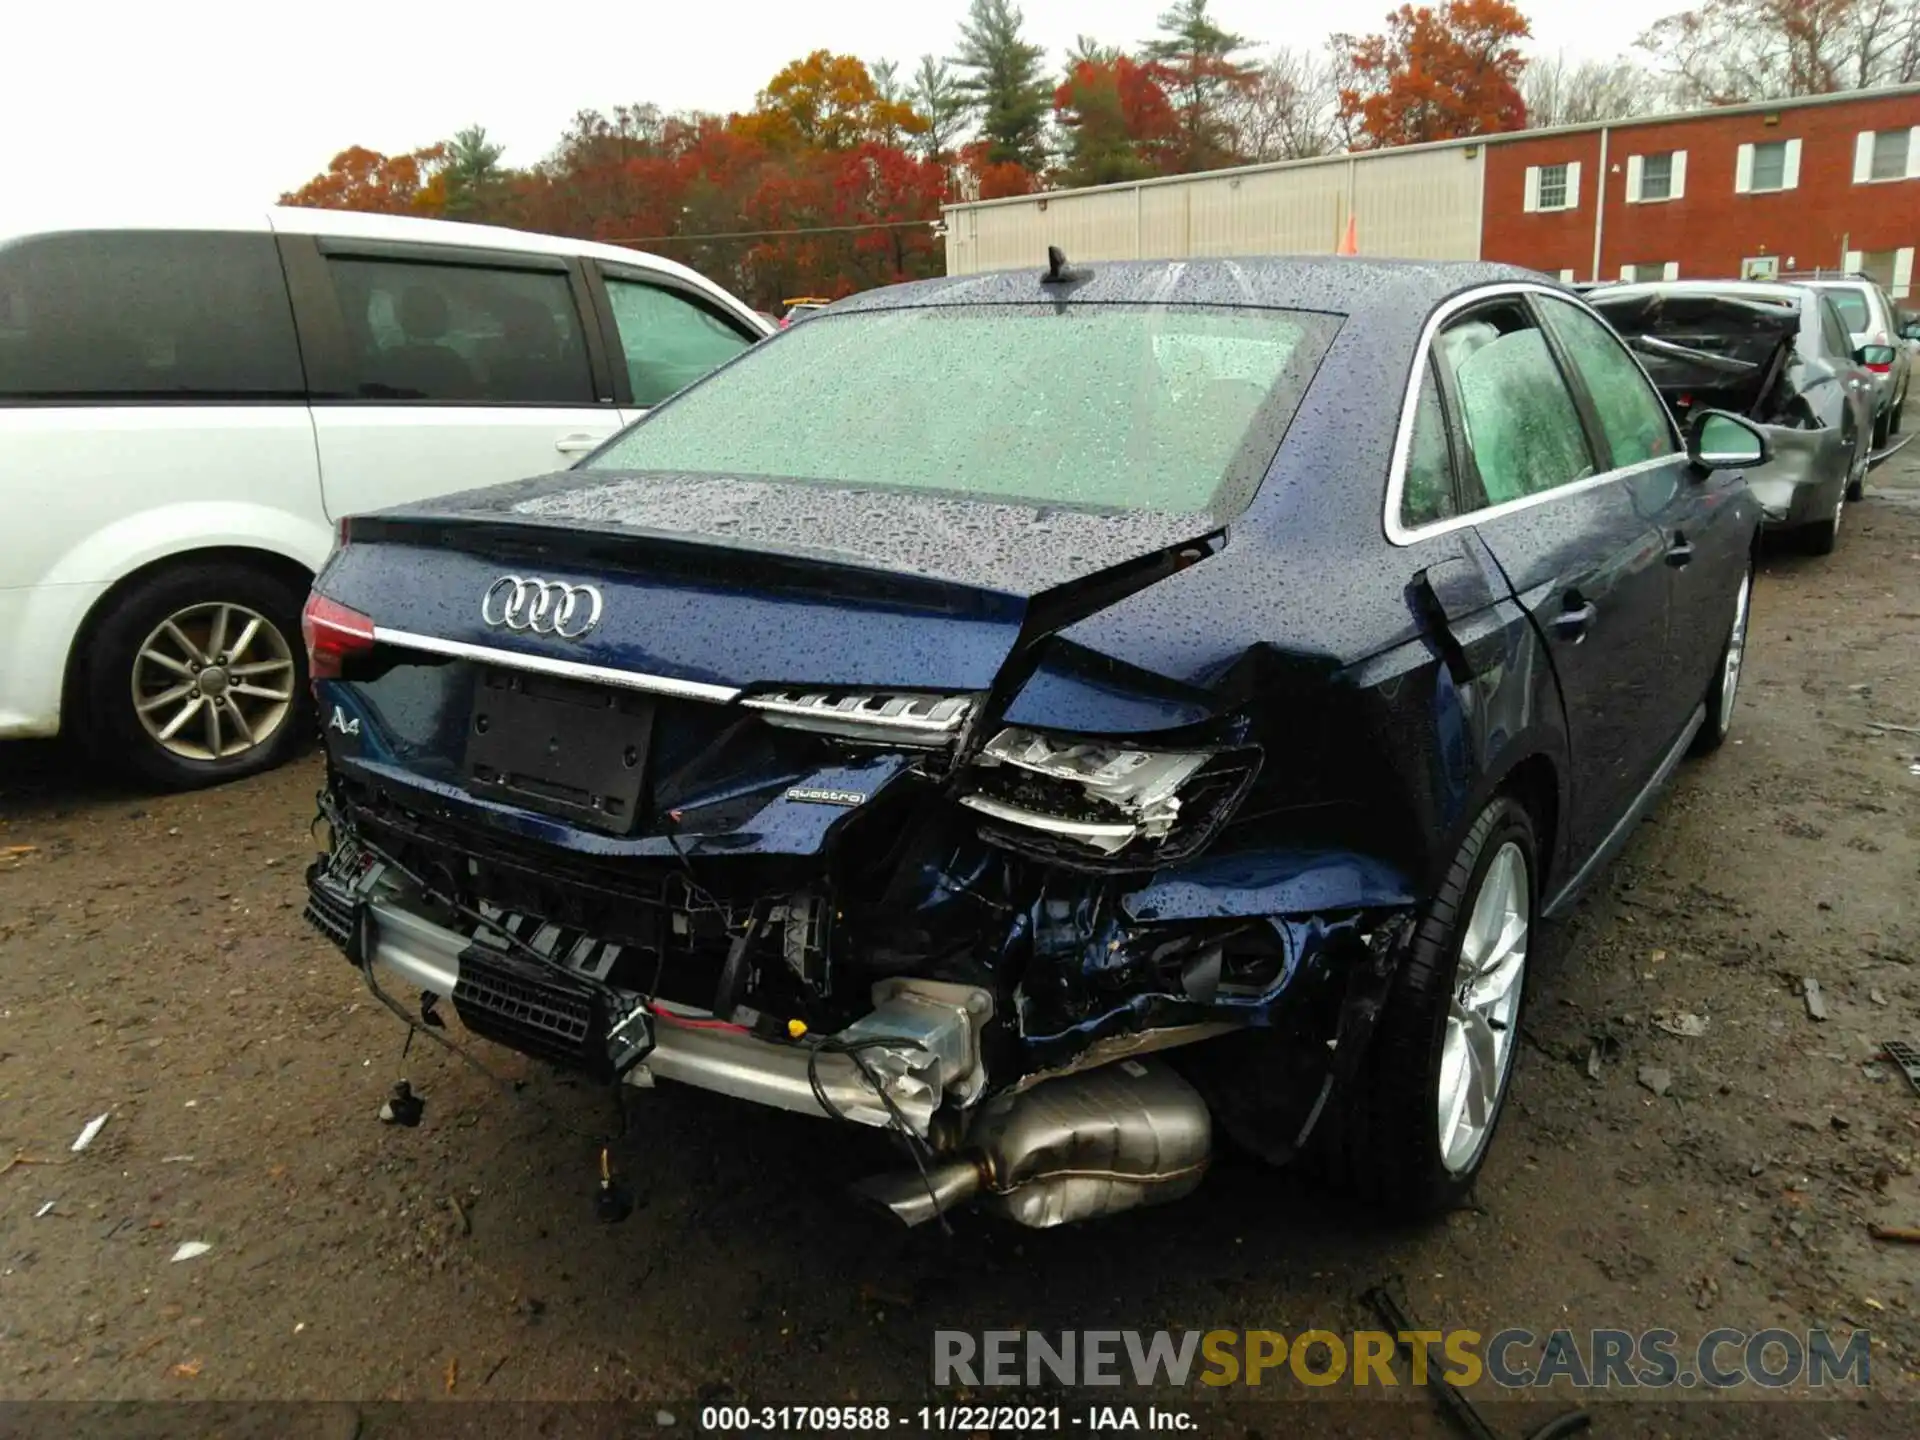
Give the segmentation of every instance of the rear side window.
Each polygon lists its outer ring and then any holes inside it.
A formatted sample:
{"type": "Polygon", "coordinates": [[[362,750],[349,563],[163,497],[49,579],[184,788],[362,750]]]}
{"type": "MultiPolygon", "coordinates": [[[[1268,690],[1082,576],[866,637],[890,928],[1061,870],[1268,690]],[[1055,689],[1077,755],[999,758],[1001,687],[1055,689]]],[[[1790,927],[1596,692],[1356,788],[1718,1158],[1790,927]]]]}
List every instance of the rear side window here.
{"type": "Polygon", "coordinates": [[[1674,454],[1677,448],[1667,408],[1622,344],[1606,326],[1576,306],[1550,297],[1541,297],[1540,306],[1586,386],[1607,441],[1612,467],[1619,468],[1674,454]]]}
{"type": "Polygon", "coordinates": [[[353,392],[365,400],[567,405],[595,403],[580,317],[567,276],[559,271],[507,269],[335,256],[327,259],[345,326],[353,392]]]}
{"type": "Polygon", "coordinates": [[[1863,333],[1871,327],[1870,312],[1866,296],[1862,291],[1851,288],[1835,288],[1825,293],[1838,311],[1848,330],[1854,333],[1863,333]]]}
{"type": "Polygon", "coordinates": [[[752,339],[688,297],[659,286],[608,276],[606,285],[636,406],[650,407],[671,396],[746,348],[752,339]]]}
{"type": "Polygon", "coordinates": [[[1428,361],[1420,388],[1410,440],[1402,499],[1401,524],[1412,529],[1448,518],[1456,514],[1455,479],[1444,413],[1432,360],[1428,361]]]}
{"type": "Polygon", "coordinates": [[[1486,504],[1497,505],[1554,489],[1596,473],[1576,406],[1543,335],[1522,304],[1503,302],[1472,311],[1442,332],[1435,347],[1440,366],[1451,376],[1453,392],[1459,399],[1459,422],[1486,504]]]}
{"type": "Polygon", "coordinates": [[[1848,328],[1832,297],[1821,295],[1818,305],[1820,316],[1824,349],[1830,358],[1850,359],[1854,350],[1848,328]]]}
{"type": "Polygon", "coordinates": [[[0,246],[0,400],[192,401],[304,399],[305,384],[287,291],[273,239],[265,234],[141,231],[76,233],[33,237],[0,246]]]}

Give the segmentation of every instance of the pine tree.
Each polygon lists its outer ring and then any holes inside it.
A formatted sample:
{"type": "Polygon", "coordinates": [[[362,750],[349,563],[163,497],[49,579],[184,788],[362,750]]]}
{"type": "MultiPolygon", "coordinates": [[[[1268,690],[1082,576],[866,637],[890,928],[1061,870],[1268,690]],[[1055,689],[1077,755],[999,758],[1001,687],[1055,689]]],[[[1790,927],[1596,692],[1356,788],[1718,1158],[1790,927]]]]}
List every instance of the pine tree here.
{"type": "Polygon", "coordinates": [[[955,63],[970,73],[958,80],[959,90],[973,103],[990,164],[1014,163],[1036,172],[1045,162],[1045,133],[1052,92],[1042,73],[1043,50],[1022,38],[1023,15],[1009,0],[972,0],[955,63]]]}
{"type": "Polygon", "coordinates": [[[964,124],[969,102],[947,62],[930,55],[923,55],[905,94],[906,102],[928,122],[928,129],[916,138],[923,159],[943,162],[951,156],[964,124]]]}
{"type": "Polygon", "coordinates": [[[1174,6],[1158,18],[1159,37],[1147,42],[1142,52],[1154,64],[1156,77],[1171,97],[1179,115],[1183,142],[1177,168],[1188,173],[1232,162],[1223,110],[1231,95],[1252,85],[1258,70],[1237,58],[1252,42],[1215,24],[1208,11],[1208,0],[1175,0],[1174,6]]]}

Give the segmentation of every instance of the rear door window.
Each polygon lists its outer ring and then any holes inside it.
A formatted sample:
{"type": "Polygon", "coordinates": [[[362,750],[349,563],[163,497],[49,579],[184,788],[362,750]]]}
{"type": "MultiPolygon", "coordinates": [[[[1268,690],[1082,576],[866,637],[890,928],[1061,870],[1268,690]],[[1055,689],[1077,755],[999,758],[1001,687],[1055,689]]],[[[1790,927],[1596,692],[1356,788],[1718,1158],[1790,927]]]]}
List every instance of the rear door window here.
{"type": "Polygon", "coordinates": [[[1827,356],[1832,359],[1851,360],[1854,348],[1848,328],[1832,297],[1824,295],[1819,297],[1818,307],[1820,315],[1823,347],[1827,356]]]}
{"type": "Polygon", "coordinates": [[[0,245],[0,397],[10,400],[184,402],[304,399],[305,383],[286,286],[273,240],[266,234],[136,231],[42,235],[0,245]]]}
{"type": "Polygon", "coordinates": [[[364,400],[544,405],[593,405],[595,397],[579,313],[566,272],[330,256],[327,263],[342,310],[353,391],[364,400]]]}
{"type": "Polygon", "coordinates": [[[756,339],[695,300],[671,289],[609,274],[604,278],[636,407],[650,407],[671,396],[754,343],[756,339]]]}
{"type": "Polygon", "coordinates": [[[1543,295],[1538,303],[1586,386],[1609,446],[1611,467],[1620,468],[1675,454],[1678,448],[1667,407],[1612,330],[1574,304],[1543,295]]]}
{"type": "Polygon", "coordinates": [[[1553,490],[1597,473],[1577,407],[1540,328],[1522,302],[1506,300],[1472,310],[1442,331],[1435,344],[1435,356],[1459,403],[1458,421],[1479,494],[1469,494],[1475,504],[1498,505],[1553,490]]]}

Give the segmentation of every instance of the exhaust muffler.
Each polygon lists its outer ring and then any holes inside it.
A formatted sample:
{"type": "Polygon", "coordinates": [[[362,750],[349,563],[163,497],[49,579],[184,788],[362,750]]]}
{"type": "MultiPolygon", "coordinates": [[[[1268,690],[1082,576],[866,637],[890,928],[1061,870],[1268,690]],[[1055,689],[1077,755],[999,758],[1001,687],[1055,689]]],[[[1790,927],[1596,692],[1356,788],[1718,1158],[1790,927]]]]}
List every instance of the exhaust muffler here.
{"type": "Polygon", "coordinates": [[[984,1106],[972,1125],[963,1152],[929,1166],[925,1178],[917,1169],[875,1177],[854,1186],[856,1195],[884,1206],[908,1225],[918,1225],[974,1198],[1004,1218],[1040,1229],[1185,1197],[1203,1178],[1211,1153],[1211,1117],[1199,1093],[1168,1066],[1130,1059],[1045,1082],[1021,1093],[998,1096],[984,1106]]]}

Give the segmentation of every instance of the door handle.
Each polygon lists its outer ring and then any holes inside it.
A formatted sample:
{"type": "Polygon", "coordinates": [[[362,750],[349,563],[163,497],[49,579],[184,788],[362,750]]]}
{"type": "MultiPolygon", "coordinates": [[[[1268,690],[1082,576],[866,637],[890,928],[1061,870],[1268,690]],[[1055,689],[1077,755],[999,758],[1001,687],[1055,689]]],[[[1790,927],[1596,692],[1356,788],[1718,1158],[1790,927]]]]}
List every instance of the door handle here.
{"type": "Polygon", "coordinates": [[[560,453],[569,455],[585,453],[598,447],[601,442],[599,437],[582,434],[575,434],[556,439],[554,448],[560,453]]]}
{"type": "Polygon", "coordinates": [[[1597,607],[1591,602],[1585,602],[1576,606],[1572,602],[1576,598],[1569,596],[1567,606],[1552,622],[1556,633],[1577,643],[1584,639],[1597,615],[1597,607]]]}
{"type": "Polygon", "coordinates": [[[1686,539],[1683,533],[1676,532],[1665,556],[1668,565],[1677,568],[1683,568],[1692,561],[1695,548],[1686,539]]]}

